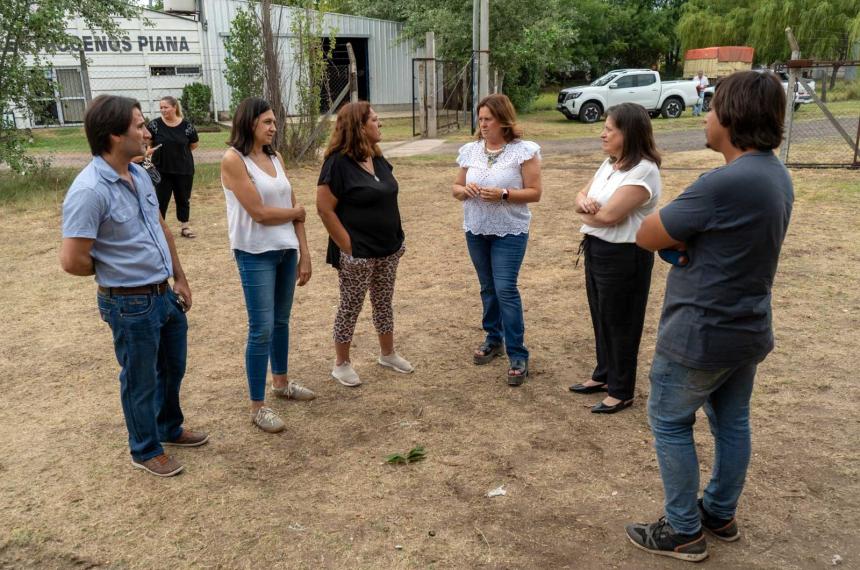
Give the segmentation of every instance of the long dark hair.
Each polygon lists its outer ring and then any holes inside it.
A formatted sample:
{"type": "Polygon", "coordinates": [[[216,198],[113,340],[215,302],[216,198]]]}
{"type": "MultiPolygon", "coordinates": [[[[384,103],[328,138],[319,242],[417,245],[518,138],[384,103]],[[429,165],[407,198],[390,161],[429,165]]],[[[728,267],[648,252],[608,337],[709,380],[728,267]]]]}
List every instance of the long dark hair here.
{"type": "MultiPolygon", "coordinates": [[[[230,136],[227,144],[246,156],[252,151],[254,142],[254,131],[255,121],[264,113],[272,109],[268,101],[257,97],[250,97],[241,101],[234,114],[230,136]]],[[[263,145],[264,154],[271,156],[277,154],[270,145],[263,145]]]]}
{"type": "Polygon", "coordinates": [[[369,157],[378,157],[382,156],[381,148],[376,144],[371,144],[365,135],[363,129],[370,117],[371,111],[371,104],[365,100],[344,105],[337,113],[336,123],[331,136],[323,157],[327,158],[336,152],[349,156],[360,163],[369,157]]]}
{"type": "Polygon", "coordinates": [[[623,146],[621,156],[615,158],[619,170],[628,171],[644,159],[652,161],[659,167],[662,160],[660,155],[656,148],[650,116],[645,108],[638,104],[632,103],[623,103],[616,106],[610,107],[607,113],[607,119],[611,118],[616,127],[621,133],[623,137],[623,146]]]}

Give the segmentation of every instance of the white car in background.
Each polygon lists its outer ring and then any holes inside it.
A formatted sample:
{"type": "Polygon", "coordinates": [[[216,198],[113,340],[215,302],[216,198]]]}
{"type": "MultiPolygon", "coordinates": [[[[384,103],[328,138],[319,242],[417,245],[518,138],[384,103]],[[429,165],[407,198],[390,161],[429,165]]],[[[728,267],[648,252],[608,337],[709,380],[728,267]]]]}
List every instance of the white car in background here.
{"type": "MultiPolygon", "coordinates": [[[[796,91],[796,95],[794,105],[794,110],[797,111],[802,104],[806,104],[814,102],[811,96],[804,87],[798,81],[796,91]]],[[[787,72],[774,72],[768,69],[755,69],[761,73],[776,73],[780,78],[784,89],[787,94],[789,78],[787,72]]],[[[714,94],[715,86],[712,85],[705,89],[704,96],[703,111],[706,112],[710,109],[710,101],[714,94]]],[[[815,81],[807,79],[807,82],[813,91],[815,90],[815,81]]]]}
{"type": "Polygon", "coordinates": [[[667,118],[679,118],[685,109],[696,104],[698,98],[694,82],[685,80],[677,81],[662,81],[658,72],[647,69],[620,69],[611,71],[594,81],[589,85],[563,89],[559,94],[556,108],[570,120],[578,119],[586,123],[594,123],[611,107],[626,102],[639,103],[655,117],[658,113],[667,118]]]}

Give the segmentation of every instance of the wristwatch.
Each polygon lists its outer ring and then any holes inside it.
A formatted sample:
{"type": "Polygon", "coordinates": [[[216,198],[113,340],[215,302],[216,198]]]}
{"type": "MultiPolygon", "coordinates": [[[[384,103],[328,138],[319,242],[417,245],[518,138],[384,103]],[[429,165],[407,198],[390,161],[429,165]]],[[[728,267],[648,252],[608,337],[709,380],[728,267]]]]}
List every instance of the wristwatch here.
{"type": "Polygon", "coordinates": [[[501,198],[503,201],[507,201],[509,197],[509,190],[507,189],[502,189],[501,198]]]}

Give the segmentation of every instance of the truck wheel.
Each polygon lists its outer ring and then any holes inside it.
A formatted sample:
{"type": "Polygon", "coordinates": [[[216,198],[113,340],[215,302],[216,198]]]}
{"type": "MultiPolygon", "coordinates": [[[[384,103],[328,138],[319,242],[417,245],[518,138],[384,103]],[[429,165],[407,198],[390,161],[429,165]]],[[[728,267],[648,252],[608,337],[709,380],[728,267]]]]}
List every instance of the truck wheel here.
{"type": "Polygon", "coordinates": [[[710,105],[712,97],[708,96],[703,99],[702,112],[707,113],[710,109],[710,105]]]}
{"type": "Polygon", "coordinates": [[[661,109],[661,113],[664,118],[670,118],[674,119],[680,117],[683,111],[683,104],[677,97],[671,97],[665,101],[661,109]]]}
{"type": "Polygon", "coordinates": [[[588,102],[581,107],[579,114],[580,120],[585,123],[593,123],[599,120],[602,114],[602,110],[598,104],[593,102],[588,102]]]}

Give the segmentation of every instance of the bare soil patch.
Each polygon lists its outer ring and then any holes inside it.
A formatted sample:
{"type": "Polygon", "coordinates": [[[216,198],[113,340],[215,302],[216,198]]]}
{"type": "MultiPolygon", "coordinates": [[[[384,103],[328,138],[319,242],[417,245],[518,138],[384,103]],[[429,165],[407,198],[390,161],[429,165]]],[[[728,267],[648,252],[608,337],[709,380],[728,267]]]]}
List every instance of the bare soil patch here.
{"type": "MultiPolygon", "coordinates": [[[[312,403],[273,402],[289,427],[280,437],[260,433],[248,422],[243,361],[246,319],[238,275],[228,249],[222,190],[195,189],[191,216],[198,239],[178,241],[194,294],[189,337],[189,367],[183,390],[187,425],[212,432],[209,446],[176,452],[187,472],[165,481],[131,468],[118,396],[117,367],[108,330],[98,317],[93,281],[64,275],[58,265],[59,203],[0,211],[2,251],[0,361],[0,568],[660,568],[688,566],[639,552],[627,543],[622,526],[632,520],[654,520],[662,512],[662,490],[645,411],[650,367],[667,266],[657,261],[641,354],[637,399],[632,409],[616,416],[594,416],[586,408],[600,397],[572,396],[567,385],[587,378],[593,365],[593,343],[581,268],[573,268],[579,233],[571,199],[595,169],[599,156],[556,154],[545,157],[545,199],[533,208],[533,228],[521,279],[533,375],[521,389],[504,385],[505,361],[475,368],[469,352],[481,340],[479,287],[465,249],[459,204],[450,198],[453,155],[396,160],[408,251],[401,264],[395,302],[398,349],[417,366],[409,377],[378,367],[368,306],[359,321],[353,359],[366,384],[350,391],[327,378],[332,364],[331,327],[337,301],[336,272],[324,265],[325,231],[315,216],[308,225],[316,272],[309,285],[297,291],[292,327],[290,374],[319,393],[312,403]],[[384,455],[423,444],[428,459],[408,466],[386,466],[384,455]],[[508,495],[490,499],[485,493],[504,484],[508,495]]],[[[744,538],[736,544],[711,543],[710,568],[824,568],[839,554],[843,567],[859,567],[858,400],[860,277],[860,185],[855,172],[794,172],[798,198],[773,295],[777,348],[760,368],[753,404],[754,456],[739,514],[744,538]]],[[[668,155],[664,175],[666,201],[719,160],[712,152],[698,151],[668,155]]],[[[312,205],[316,171],[309,168],[289,173],[302,203],[312,205]]],[[[703,415],[696,428],[704,479],[712,463],[712,442],[703,415]]]]}

